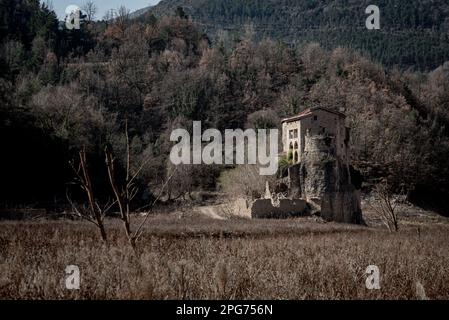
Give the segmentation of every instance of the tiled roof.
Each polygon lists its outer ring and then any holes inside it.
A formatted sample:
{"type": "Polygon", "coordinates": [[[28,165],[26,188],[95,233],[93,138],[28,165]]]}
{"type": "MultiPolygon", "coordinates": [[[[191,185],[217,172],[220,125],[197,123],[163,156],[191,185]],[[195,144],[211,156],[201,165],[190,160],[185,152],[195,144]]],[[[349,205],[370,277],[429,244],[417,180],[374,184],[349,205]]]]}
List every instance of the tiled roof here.
{"type": "Polygon", "coordinates": [[[302,119],[311,115],[317,110],[322,110],[328,112],[333,113],[341,117],[347,117],[343,113],[336,111],[323,107],[311,107],[313,108],[308,108],[303,111],[297,115],[289,118],[283,119],[282,122],[290,122],[302,119]]]}

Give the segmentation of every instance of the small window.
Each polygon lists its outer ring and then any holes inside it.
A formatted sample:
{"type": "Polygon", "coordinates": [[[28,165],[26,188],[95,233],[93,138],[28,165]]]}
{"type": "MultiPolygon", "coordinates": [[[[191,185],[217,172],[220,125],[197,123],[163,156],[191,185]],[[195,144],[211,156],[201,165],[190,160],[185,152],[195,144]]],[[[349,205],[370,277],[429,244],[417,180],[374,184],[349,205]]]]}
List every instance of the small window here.
{"type": "Polygon", "coordinates": [[[299,143],[295,142],[294,147],[294,149],[298,149],[298,144],[299,143]]]}
{"type": "Polygon", "coordinates": [[[289,138],[292,139],[294,138],[294,130],[290,130],[289,133],[289,138]]]}
{"type": "Polygon", "coordinates": [[[313,118],[314,121],[317,121],[318,117],[315,115],[313,118]]]}
{"type": "Polygon", "coordinates": [[[294,138],[298,138],[298,131],[296,128],[294,131],[294,138]]]}

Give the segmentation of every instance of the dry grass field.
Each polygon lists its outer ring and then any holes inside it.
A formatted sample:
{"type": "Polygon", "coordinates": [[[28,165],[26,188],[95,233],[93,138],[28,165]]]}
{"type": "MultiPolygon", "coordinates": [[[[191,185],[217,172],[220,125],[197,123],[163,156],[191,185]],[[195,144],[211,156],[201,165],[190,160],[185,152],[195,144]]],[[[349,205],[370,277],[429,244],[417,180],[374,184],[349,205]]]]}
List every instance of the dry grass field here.
{"type": "Polygon", "coordinates": [[[118,222],[114,220],[107,221],[110,241],[106,244],[100,241],[95,229],[85,222],[59,220],[55,221],[0,221],[0,299],[425,299],[449,299],[449,224],[441,218],[403,220],[399,233],[390,233],[366,216],[371,227],[364,227],[318,222],[311,218],[302,218],[286,220],[249,220],[239,219],[217,220],[191,215],[168,214],[151,217],[136,253],[130,248],[118,222]],[[68,291],[65,286],[65,269],[67,265],[78,265],[81,272],[81,289],[68,291]],[[367,265],[377,265],[381,271],[380,290],[368,290],[365,286],[367,265]]]}

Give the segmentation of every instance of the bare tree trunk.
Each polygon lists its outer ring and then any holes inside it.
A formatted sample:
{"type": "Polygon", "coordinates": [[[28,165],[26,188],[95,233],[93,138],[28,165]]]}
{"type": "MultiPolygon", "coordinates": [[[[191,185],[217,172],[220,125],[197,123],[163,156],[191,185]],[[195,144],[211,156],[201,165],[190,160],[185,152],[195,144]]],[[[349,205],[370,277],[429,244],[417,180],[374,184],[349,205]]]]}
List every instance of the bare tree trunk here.
{"type": "MultiPolygon", "coordinates": [[[[129,241],[134,249],[135,243],[132,239],[132,236],[130,224],[130,218],[129,203],[130,199],[124,197],[124,191],[120,190],[117,182],[115,176],[115,160],[111,150],[107,147],[105,150],[106,159],[106,163],[108,171],[109,180],[118,204],[120,213],[120,217],[123,223],[126,235],[129,241]]],[[[127,195],[130,193],[126,192],[125,194],[127,195]]]]}
{"type": "Polygon", "coordinates": [[[102,240],[106,242],[107,240],[107,235],[103,220],[106,212],[110,206],[104,209],[102,209],[95,199],[90,172],[89,173],[87,157],[84,147],[79,153],[79,166],[77,170],[72,163],[72,166],[73,169],[78,178],[78,182],[82,190],[86,193],[88,201],[88,208],[87,212],[78,210],[71,200],[68,198],[69,202],[72,204],[72,208],[78,217],[85,219],[91,222],[96,225],[99,230],[102,240]]]}
{"type": "Polygon", "coordinates": [[[376,198],[376,204],[372,207],[378,214],[382,220],[389,230],[397,232],[399,230],[398,215],[396,208],[397,204],[397,200],[394,204],[388,183],[387,181],[380,183],[376,186],[376,190],[375,194],[376,198]]]}
{"type": "MultiPolygon", "coordinates": [[[[126,174],[125,181],[121,185],[116,179],[115,159],[112,150],[108,147],[105,148],[105,158],[108,172],[109,180],[115,196],[120,212],[120,216],[129,242],[134,250],[136,250],[136,244],[138,239],[141,235],[143,226],[147,220],[148,214],[140,224],[134,233],[131,231],[131,209],[130,204],[137,194],[138,188],[134,182],[150,158],[144,160],[134,172],[131,172],[131,156],[127,120],[125,123],[126,151],[126,174]]],[[[158,201],[164,190],[173,176],[174,172],[165,183],[162,188],[161,192],[151,206],[153,206],[158,201]]]]}
{"type": "Polygon", "coordinates": [[[103,222],[103,218],[101,212],[100,213],[95,200],[90,174],[87,168],[87,158],[85,149],[79,152],[80,158],[80,162],[85,183],[85,189],[88,197],[89,205],[90,209],[94,216],[100,230],[101,237],[105,241],[107,241],[107,237],[103,222]]]}

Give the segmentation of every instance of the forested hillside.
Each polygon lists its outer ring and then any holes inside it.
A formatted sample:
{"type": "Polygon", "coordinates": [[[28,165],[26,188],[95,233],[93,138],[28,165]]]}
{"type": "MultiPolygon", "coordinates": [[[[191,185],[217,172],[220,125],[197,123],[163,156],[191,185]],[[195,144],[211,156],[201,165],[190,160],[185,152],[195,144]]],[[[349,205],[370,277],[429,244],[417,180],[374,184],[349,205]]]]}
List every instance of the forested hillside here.
{"type": "MultiPolygon", "coordinates": [[[[74,175],[68,161],[76,160],[78,150],[86,149],[98,195],[107,199],[111,192],[105,181],[104,150],[106,146],[113,148],[117,157],[117,167],[124,169],[125,131],[129,132],[133,165],[147,158],[139,183],[141,192],[138,197],[143,203],[153,196],[173,169],[167,158],[172,144],[168,139],[173,128],[189,128],[194,120],[203,120],[203,128],[257,128],[278,127],[281,118],[293,115],[310,106],[319,105],[346,111],[352,131],[352,161],[367,168],[383,168],[381,172],[366,171],[366,179],[386,175],[397,189],[405,188],[410,195],[427,193],[433,196],[432,201],[449,192],[449,62],[428,73],[414,73],[410,71],[388,70],[349,49],[339,48],[328,50],[315,43],[289,47],[278,40],[258,39],[248,30],[235,41],[212,44],[198,26],[183,15],[181,10],[169,17],[140,21],[131,19],[125,10],[113,21],[84,23],[81,30],[59,29],[55,14],[35,1],[2,1],[1,11],[0,86],[0,145],[2,149],[0,160],[0,200],[2,207],[23,204],[38,206],[65,202],[67,188],[73,188],[74,175]]],[[[194,190],[216,190],[219,186],[217,180],[224,168],[207,166],[187,166],[176,172],[168,187],[168,196],[174,198],[194,190]]],[[[443,30],[443,23],[435,24],[434,33],[443,30]]]]}
{"type": "Polygon", "coordinates": [[[150,13],[159,16],[174,12],[177,7],[182,7],[188,15],[204,29],[213,40],[218,41],[223,38],[223,30],[233,37],[240,32],[249,24],[253,27],[258,39],[269,37],[291,43],[319,42],[323,47],[330,49],[340,46],[356,49],[389,67],[394,66],[427,70],[434,68],[449,59],[449,3],[445,0],[382,0],[376,1],[362,0],[198,0],[163,0],[156,6],[150,9],[150,13]],[[368,30],[364,27],[367,16],[365,9],[372,4],[379,6],[381,14],[381,30],[368,30]]]}

